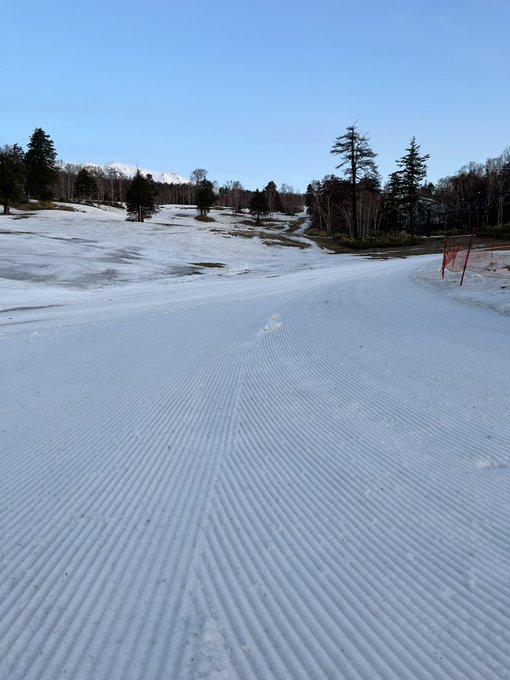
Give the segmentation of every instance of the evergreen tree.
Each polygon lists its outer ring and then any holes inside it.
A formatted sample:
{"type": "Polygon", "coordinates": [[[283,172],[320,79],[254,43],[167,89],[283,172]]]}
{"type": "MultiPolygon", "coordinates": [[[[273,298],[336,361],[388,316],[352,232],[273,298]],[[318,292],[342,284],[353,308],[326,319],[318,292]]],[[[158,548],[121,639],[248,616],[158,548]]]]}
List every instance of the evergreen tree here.
{"type": "Polygon", "coordinates": [[[48,200],[52,198],[52,188],[58,177],[58,172],[56,164],[56,153],[53,142],[49,136],[40,128],[36,128],[31,136],[25,156],[26,178],[26,188],[29,195],[40,200],[48,200]]]}
{"type": "Polygon", "coordinates": [[[126,196],[126,208],[129,219],[142,222],[146,219],[150,219],[159,209],[155,203],[156,192],[152,176],[149,173],[145,178],[138,169],[128,188],[126,196]]]}
{"type": "Polygon", "coordinates": [[[263,190],[265,194],[267,199],[269,215],[271,216],[275,212],[278,196],[278,192],[274,181],[270,181],[263,190]]]}
{"type": "Polygon", "coordinates": [[[251,215],[256,216],[256,224],[259,225],[260,223],[260,216],[269,214],[269,207],[267,199],[265,192],[261,192],[257,189],[253,195],[250,201],[249,206],[249,211],[251,215]]]}
{"type": "Polygon", "coordinates": [[[22,149],[17,143],[12,146],[7,145],[0,149],[0,203],[3,204],[3,210],[4,214],[10,214],[10,206],[14,203],[22,199],[24,195],[25,172],[24,157],[24,153],[22,149]]]}
{"type": "Polygon", "coordinates": [[[426,160],[431,156],[427,155],[420,155],[419,150],[420,148],[416,141],[414,136],[410,143],[410,147],[406,149],[406,154],[396,161],[401,170],[399,171],[403,205],[408,212],[409,220],[409,231],[414,234],[415,226],[415,215],[418,202],[420,185],[426,175],[426,160]]]}
{"type": "Polygon", "coordinates": [[[351,187],[352,225],[351,229],[353,238],[359,239],[358,214],[357,204],[358,200],[358,183],[363,180],[373,180],[378,182],[378,172],[374,159],[376,155],[368,144],[368,137],[357,130],[356,123],[347,127],[347,132],[337,138],[331,150],[332,154],[341,156],[342,160],[336,168],[345,167],[345,176],[349,180],[351,187]]]}
{"type": "Polygon", "coordinates": [[[403,225],[404,220],[403,197],[403,189],[401,173],[397,171],[390,174],[386,185],[384,189],[384,204],[383,217],[385,228],[394,232],[398,232],[403,225]]]}
{"type": "Polygon", "coordinates": [[[213,183],[204,178],[196,184],[195,195],[195,202],[201,216],[206,216],[216,199],[213,183]]]}
{"type": "Polygon", "coordinates": [[[316,201],[315,197],[317,189],[316,188],[319,183],[315,179],[313,182],[308,184],[305,194],[305,206],[307,214],[311,214],[313,213],[316,201]]]}
{"type": "Polygon", "coordinates": [[[84,198],[90,200],[98,194],[98,187],[96,179],[92,173],[86,168],[81,168],[78,173],[75,181],[74,190],[74,196],[77,198],[84,198]]]}

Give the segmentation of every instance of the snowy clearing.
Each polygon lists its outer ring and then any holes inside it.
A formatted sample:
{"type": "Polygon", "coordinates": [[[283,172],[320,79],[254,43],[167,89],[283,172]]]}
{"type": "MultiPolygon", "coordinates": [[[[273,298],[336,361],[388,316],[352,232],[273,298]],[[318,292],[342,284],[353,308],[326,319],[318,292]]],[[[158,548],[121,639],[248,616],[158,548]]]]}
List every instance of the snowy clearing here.
{"type": "Polygon", "coordinates": [[[215,224],[199,225],[185,208],[166,208],[145,226],[126,223],[122,214],[89,209],[82,213],[51,212],[0,219],[1,479],[0,679],[5,680],[68,678],[75,680],[255,680],[268,679],[501,680],[510,678],[510,431],[509,304],[505,282],[470,275],[461,290],[455,275],[439,279],[440,256],[383,261],[348,255],[332,256],[283,229],[296,244],[279,245],[267,236],[234,236],[236,218],[214,210],[215,224]]]}

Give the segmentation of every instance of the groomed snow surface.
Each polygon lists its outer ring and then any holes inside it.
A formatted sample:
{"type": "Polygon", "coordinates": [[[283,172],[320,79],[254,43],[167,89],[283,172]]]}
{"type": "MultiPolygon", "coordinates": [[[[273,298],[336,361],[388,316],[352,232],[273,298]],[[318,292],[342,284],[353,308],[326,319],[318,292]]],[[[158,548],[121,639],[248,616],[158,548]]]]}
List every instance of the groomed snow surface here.
{"type": "MultiPolygon", "coordinates": [[[[509,291],[503,280],[469,275],[462,289],[455,274],[439,279],[440,255],[387,261],[323,252],[297,234],[294,245],[233,234],[251,230],[226,212],[214,211],[215,223],[198,225],[189,210],[170,206],[145,225],[126,223],[122,212],[51,212],[0,218],[1,473],[0,478],[0,680],[191,680],[202,678],[217,680],[490,680],[510,678],[510,444],[509,291]]],[[[283,217],[273,233],[285,234],[283,217]]]]}

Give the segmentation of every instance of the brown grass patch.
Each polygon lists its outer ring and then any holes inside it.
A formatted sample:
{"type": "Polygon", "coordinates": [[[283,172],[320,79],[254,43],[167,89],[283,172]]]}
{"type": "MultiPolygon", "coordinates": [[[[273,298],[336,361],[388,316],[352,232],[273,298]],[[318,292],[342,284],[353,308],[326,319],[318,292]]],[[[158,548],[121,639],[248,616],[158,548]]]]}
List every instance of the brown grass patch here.
{"type": "Polygon", "coordinates": [[[189,264],[191,264],[191,265],[204,268],[223,268],[226,266],[222,263],[216,262],[194,262],[189,264]]]}

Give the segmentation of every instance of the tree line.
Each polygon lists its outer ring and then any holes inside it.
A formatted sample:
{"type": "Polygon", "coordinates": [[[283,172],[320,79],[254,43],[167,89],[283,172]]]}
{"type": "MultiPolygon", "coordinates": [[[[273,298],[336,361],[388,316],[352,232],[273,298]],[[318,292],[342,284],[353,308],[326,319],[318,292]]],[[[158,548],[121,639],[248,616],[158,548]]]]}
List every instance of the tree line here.
{"type": "Polygon", "coordinates": [[[215,203],[239,212],[249,211],[258,220],[275,212],[297,213],[306,205],[312,228],[326,234],[345,234],[357,240],[384,233],[430,234],[434,231],[463,230],[498,227],[510,222],[510,146],[499,156],[482,163],[471,162],[452,175],[441,179],[435,184],[426,181],[428,154],[422,154],[414,136],[383,187],[369,138],[354,123],[335,139],[331,152],[338,160],[336,169],[341,171],[340,175],[331,174],[308,185],[305,196],[283,183],[279,189],[272,180],[262,189],[248,190],[236,179],[221,185],[210,181],[205,170],[199,167],[191,173],[190,182],[183,184],[160,183],[138,172],[131,180],[113,168],[104,169],[58,162],[53,140],[40,128],[35,128],[25,152],[18,143],[0,147],[0,201],[6,214],[12,206],[27,198],[48,201],[55,197],[63,201],[94,201],[126,206],[129,219],[147,219],[163,204],[195,205],[203,217],[215,203]]]}
{"type": "Polygon", "coordinates": [[[52,199],[52,188],[58,177],[55,148],[52,140],[41,128],[37,128],[31,136],[26,153],[19,144],[7,145],[0,148],[0,199],[4,208],[4,214],[9,214],[11,206],[24,199],[26,195],[32,196],[42,201],[52,199]]]}
{"type": "MultiPolygon", "coordinates": [[[[129,183],[126,194],[126,206],[129,218],[144,221],[158,211],[158,204],[174,203],[196,205],[199,215],[199,219],[206,220],[209,212],[215,204],[231,208],[234,213],[241,213],[247,211],[255,217],[257,226],[262,216],[271,216],[275,212],[294,214],[303,209],[303,195],[294,192],[290,187],[283,185],[283,190],[278,191],[274,182],[270,181],[262,191],[258,189],[254,192],[244,189],[238,180],[221,187],[207,179],[207,170],[199,169],[192,172],[190,184],[185,185],[187,193],[181,191],[180,200],[161,200],[162,194],[168,199],[174,187],[183,185],[169,185],[155,183],[151,175],[143,177],[139,171],[129,183]]],[[[176,198],[175,193],[172,198],[176,198]]]]}
{"type": "Polygon", "coordinates": [[[422,154],[414,136],[402,156],[396,160],[396,167],[383,187],[375,160],[376,154],[371,147],[367,133],[362,133],[354,123],[346,128],[346,132],[336,138],[330,152],[340,160],[336,168],[342,170],[341,176],[328,175],[321,181],[314,180],[307,187],[305,201],[313,229],[330,234],[345,234],[357,240],[385,233],[429,234],[436,231],[498,227],[510,221],[510,146],[497,158],[489,159],[484,163],[470,163],[452,176],[441,179],[435,185],[426,181],[428,154],[422,154]]]}
{"type": "Polygon", "coordinates": [[[272,180],[261,192],[248,190],[238,180],[226,182],[222,187],[207,179],[207,171],[201,168],[194,169],[188,183],[172,184],[157,182],[149,175],[145,177],[138,171],[134,178],[128,178],[114,168],[103,169],[58,161],[53,141],[42,128],[36,128],[29,140],[26,153],[19,144],[0,146],[0,200],[5,214],[10,213],[10,207],[27,198],[49,201],[55,198],[62,201],[85,201],[127,206],[128,219],[147,219],[157,211],[157,206],[165,204],[197,205],[198,211],[203,215],[216,203],[238,212],[249,210],[252,201],[258,202],[257,217],[279,211],[293,214],[303,209],[304,196],[285,183],[278,189],[272,180]],[[263,194],[267,202],[267,208],[260,204],[259,194],[263,194]]]}

